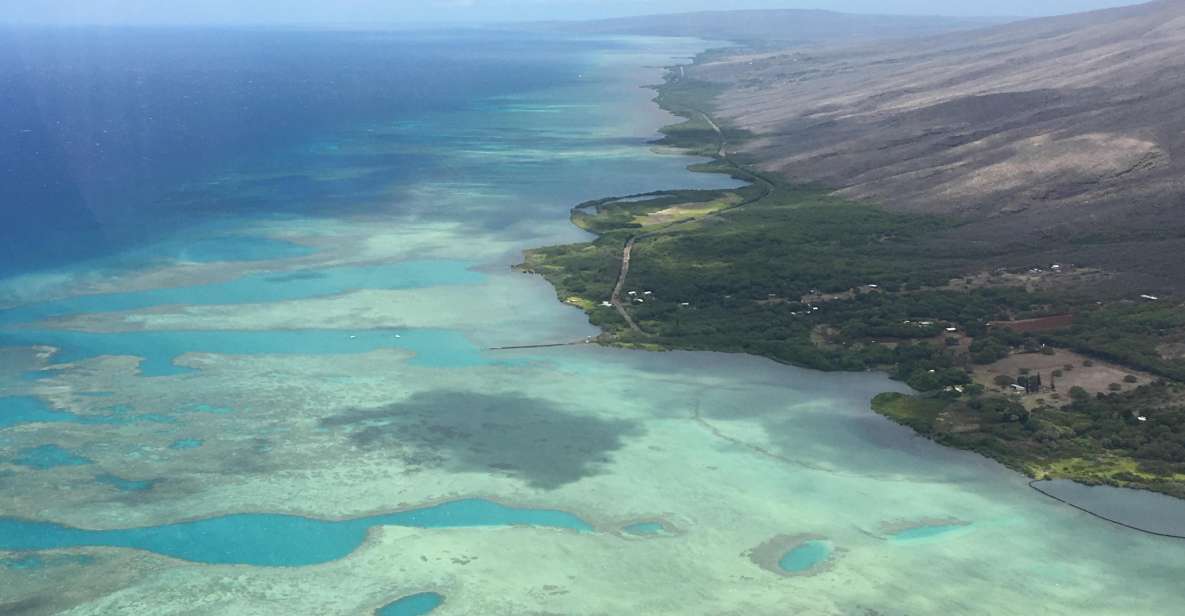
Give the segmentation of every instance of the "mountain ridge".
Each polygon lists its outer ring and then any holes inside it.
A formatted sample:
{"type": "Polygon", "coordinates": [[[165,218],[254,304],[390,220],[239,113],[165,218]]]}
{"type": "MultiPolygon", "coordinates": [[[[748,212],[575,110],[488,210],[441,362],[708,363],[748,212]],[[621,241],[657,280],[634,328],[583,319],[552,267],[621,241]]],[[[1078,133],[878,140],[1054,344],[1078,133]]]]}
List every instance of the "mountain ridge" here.
{"type": "Polygon", "coordinates": [[[887,15],[858,14],[816,9],[752,9],[748,10],[725,10],[649,15],[577,22],[550,22],[542,25],[549,28],[578,33],[668,36],[683,36],[717,40],[729,40],[753,44],[788,43],[803,44],[913,37],[981,27],[1013,21],[1014,18],[887,15]]]}
{"type": "Polygon", "coordinates": [[[822,183],[845,197],[877,203],[896,210],[951,215],[976,223],[962,226],[948,239],[965,242],[1048,242],[1068,256],[1141,275],[1152,275],[1173,288],[1185,288],[1185,271],[1169,255],[1185,248],[1185,111],[1178,102],[1185,85],[1185,1],[1167,0],[1140,5],[1020,22],[971,31],[907,40],[822,48],[797,47],[732,52],[709,58],[687,69],[687,78],[715,83],[724,91],[716,100],[718,119],[753,136],[735,148],[738,158],[789,180],[822,183]],[[1083,247],[1084,239],[1105,232],[1107,249],[1083,247]],[[1157,243],[1162,249],[1151,255],[1148,242],[1157,243]]]}

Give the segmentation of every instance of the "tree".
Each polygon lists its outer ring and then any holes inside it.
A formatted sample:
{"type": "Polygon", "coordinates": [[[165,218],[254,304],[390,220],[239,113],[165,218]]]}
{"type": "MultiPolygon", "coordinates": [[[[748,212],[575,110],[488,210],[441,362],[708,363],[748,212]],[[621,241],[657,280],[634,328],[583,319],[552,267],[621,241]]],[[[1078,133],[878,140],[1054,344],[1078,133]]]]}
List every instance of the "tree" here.
{"type": "Polygon", "coordinates": [[[1069,391],[1070,398],[1077,402],[1081,402],[1089,400],[1090,396],[1089,392],[1080,386],[1074,386],[1069,391]]]}
{"type": "Polygon", "coordinates": [[[989,364],[1008,356],[1010,351],[1008,345],[993,337],[988,337],[984,338],[978,338],[970,345],[970,351],[972,359],[975,363],[982,364],[989,364]]]}
{"type": "Polygon", "coordinates": [[[934,373],[927,370],[915,370],[906,381],[909,386],[918,391],[923,392],[939,390],[942,386],[939,377],[934,373]]]}
{"type": "Polygon", "coordinates": [[[1002,389],[1006,389],[1017,382],[1011,377],[1007,375],[998,375],[994,380],[995,385],[1002,389]]]}

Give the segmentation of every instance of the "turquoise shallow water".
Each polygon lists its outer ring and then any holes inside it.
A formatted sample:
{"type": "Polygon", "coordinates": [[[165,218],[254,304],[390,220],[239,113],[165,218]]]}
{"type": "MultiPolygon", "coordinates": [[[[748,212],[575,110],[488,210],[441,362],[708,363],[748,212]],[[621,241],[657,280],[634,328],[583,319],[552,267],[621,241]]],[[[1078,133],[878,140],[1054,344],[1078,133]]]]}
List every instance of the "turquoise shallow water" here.
{"type": "Polygon", "coordinates": [[[26,423],[40,423],[77,421],[81,422],[94,420],[94,418],[83,418],[73,414],[51,411],[40,398],[20,396],[22,397],[0,397],[0,429],[26,423]]]}
{"type": "MultiPolygon", "coordinates": [[[[360,289],[408,289],[447,285],[479,284],[485,279],[484,275],[471,270],[473,263],[453,260],[421,260],[369,266],[334,267],[283,272],[251,274],[223,282],[184,287],[155,289],[135,292],[87,295],[24,306],[0,312],[0,322],[17,323],[70,314],[123,311],[162,305],[186,304],[195,305],[238,304],[286,301],[333,295],[360,289]]],[[[237,254],[224,254],[224,260],[234,260],[237,254]]]]}
{"type": "Polygon", "coordinates": [[[911,541],[929,539],[941,536],[968,530],[971,526],[963,524],[942,524],[940,525],[927,525],[910,528],[899,531],[890,535],[891,539],[895,541],[911,541]]]}
{"type": "Polygon", "coordinates": [[[51,410],[40,398],[25,396],[0,397],[0,429],[31,423],[48,423],[63,422],[93,425],[124,425],[141,422],[162,423],[173,423],[176,419],[158,414],[128,415],[129,409],[123,406],[113,406],[106,409],[104,414],[88,415],[79,415],[67,412],[51,410]]]}
{"type": "Polygon", "coordinates": [[[444,597],[436,593],[427,592],[407,596],[379,609],[375,612],[375,616],[420,616],[430,613],[443,603],[444,597]]]}
{"type": "Polygon", "coordinates": [[[37,470],[46,470],[66,466],[80,466],[93,464],[92,460],[77,454],[55,444],[47,444],[20,450],[12,461],[13,464],[37,470]]]}
{"type": "Polygon", "coordinates": [[[779,561],[779,567],[785,571],[793,573],[800,573],[808,571],[821,565],[829,559],[833,551],[831,543],[821,540],[812,540],[803,543],[787,552],[779,561]]]}
{"type": "Polygon", "coordinates": [[[111,333],[96,333],[61,330],[22,330],[0,334],[0,346],[50,345],[62,349],[53,359],[58,363],[67,363],[103,355],[141,356],[140,372],[144,377],[166,376],[187,373],[190,369],[172,364],[175,357],[188,352],[199,352],[236,355],[286,354],[334,355],[362,353],[384,348],[398,348],[414,351],[413,364],[445,368],[483,365],[491,362],[460,332],[447,330],[281,330],[243,331],[142,331],[111,333]]]}
{"type": "Polygon", "coordinates": [[[525,525],[588,532],[594,530],[587,522],[572,514],[556,510],[508,507],[483,499],[466,499],[414,510],[342,521],[327,521],[295,516],[264,514],[241,514],[155,527],[102,531],[85,530],[54,524],[0,518],[0,549],[20,551],[89,546],[127,547],[145,550],[189,561],[218,564],[246,564],[258,566],[285,567],[312,565],[342,558],[360,546],[371,527],[385,525],[437,528],[525,525]]]}

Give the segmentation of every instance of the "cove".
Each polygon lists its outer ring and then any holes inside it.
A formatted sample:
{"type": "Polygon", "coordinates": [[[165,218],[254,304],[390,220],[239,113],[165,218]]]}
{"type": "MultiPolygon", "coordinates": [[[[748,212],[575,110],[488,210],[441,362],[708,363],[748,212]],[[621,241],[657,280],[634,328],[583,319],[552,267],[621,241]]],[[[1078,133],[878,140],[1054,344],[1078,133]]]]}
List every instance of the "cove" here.
{"type": "Polygon", "coordinates": [[[444,597],[436,593],[428,592],[410,595],[399,599],[394,602],[376,610],[375,616],[421,616],[434,610],[443,603],[444,597]]]}
{"type": "Polygon", "coordinates": [[[466,367],[490,363],[470,341],[454,330],[319,330],[205,331],[144,331],[101,333],[54,330],[35,330],[0,333],[0,346],[24,346],[49,345],[61,349],[54,357],[56,363],[68,363],[104,355],[141,357],[140,371],[143,376],[167,376],[188,373],[194,370],[173,364],[173,359],[188,352],[240,355],[278,354],[293,355],[342,355],[363,353],[383,348],[401,348],[415,352],[411,364],[435,367],[466,367]]]}
{"type": "Polygon", "coordinates": [[[465,499],[407,511],[342,521],[327,521],[296,516],[272,514],[239,514],[153,527],[99,531],[80,529],[57,524],[0,517],[0,549],[19,551],[102,546],[140,549],[188,561],[212,564],[239,564],[270,567],[294,567],[325,563],[345,557],[359,547],[371,527],[387,525],[426,528],[486,527],[495,526],[532,526],[591,532],[593,527],[577,516],[558,510],[507,507],[484,499],[465,499]]]}
{"type": "Polygon", "coordinates": [[[834,550],[829,542],[822,540],[812,540],[803,543],[790,550],[779,560],[778,564],[781,569],[790,573],[801,573],[812,570],[826,562],[834,550]]]}
{"type": "Polygon", "coordinates": [[[0,321],[12,323],[26,322],[70,314],[117,312],[163,305],[215,305],[279,302],[335,295],[359,289],[411,289],[450,285],[471,285],[483,282],[486,275],[470,270],[472,263],[456,260],[420,260],[369,266],[349,266],[251,274],[223,282],[184,287],[165,288],[123,293],[85,295],[0,311],[0,321]]]}

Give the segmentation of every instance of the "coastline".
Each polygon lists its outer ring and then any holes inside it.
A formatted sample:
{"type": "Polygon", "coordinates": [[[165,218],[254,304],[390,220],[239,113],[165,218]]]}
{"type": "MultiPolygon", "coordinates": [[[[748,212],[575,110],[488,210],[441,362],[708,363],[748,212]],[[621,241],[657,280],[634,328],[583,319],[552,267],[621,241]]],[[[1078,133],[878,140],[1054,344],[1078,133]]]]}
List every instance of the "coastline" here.
{"type": "MultiPolygon", "coordinates": [[[[914,614],[959,604],[1002,613],[1017,605],[1042,605],[1060,613],[1152,612],[1179,596],[1171,576],[1146,576],[1148,569],[1180,561],[1180,544],[1135,535],[1033,496],[1018,476],[995,463],[921,439],[866,410],[876,392],[907,389],[880,372],[814,372],[752,353],[729,355],[707,352],[635,353],[583,343],[544,351],[510,350],[479,366],[424,365],[396,347],[331,356],[310,340],[289,343],[294,355],[261,353],[255,343],[213,350],[186,336],[176,365],[195,369],[187,375],[143,378],[133,357],[91,358],[19,386],[36,390],[50,408],[98,416],[127,414],[128,422],[99,429],[69,422],[10,431],[0,454],[49,441],[94,463],[43,471],[0,465],[24,519],[55,519],[79,528],[169,525],[172,520],[298,508],[314,519],[353,519],[421,503],[476,497],[573,513],[597,528],[592,534],[531,527],[426,529],[386,524],[371,529],[353,552],[321,565],[287,568],[193,565],[131,548],[88,547],[44,552],[46,563],[77,553],[93,559],[91,565],[17,570],[3,565],[41,557],[0,551],[0,577],[11,604],[101,615],[157,604],[161,611],[361,613],[431,590],[445,598],[448,614],[533,613],[863,613],[887,604],[914,614]],[[777,571],[795,545],[781,537],[825,539],[835,558],[777,571]],[[152,482],[150,490],[120,490],[92,479],[108,471],[127,483],[152,482]],[[895,525],[938,535],[902,542],[884,533],[895,525]],[[964,530],[941,534],[955,519],[973,523],[964,530]],[[756,563],[744,550],[771,545],[756,563]],[[726,593],[686,593],[686,588],[728,588],[726,593]],[[1067,578],[1092,579],[1089,589],[1064,583],[1067,578]],[[149,412],[173,425],[135,420],[149,412]],[[1138,597],[1108,590],[1140,586],[1138,597]]],[[[508,269],[523,247],[586,239],[569,221],[567,204],[591,198],[610,181],[621,192],[667,186],[705,186],[703,191],[677,191],[653,218],[673,222],[734,206],[742,199],[718,194],[745,191],[717,176],[686,173],[686,158],[653,155],[643,143],[668,115],[655,112],[643,84],[658,81],[667,43],[646,43],[648,63],[633,54],[601,66],[609,88],[567,90],[548,98],[526,95],[515,104],[552,111],[586,105],[590,112],[528,116],[507,128],[533,147],[542,126],[581,134],[534,154],[520,176],[504,173],[522,153],[516,147],[483,162],[508,198],[482,191],[443,201],[468,186],[424,194],[423,201],[449,218],[523,215],[523,226],[487,232],[366,220],[310,223],[308,230],[342,259],[461,259],[483,274],[481,284],[445,285],[434,279],[412,289],[368,288],[331,298],[136,310],[104,317],[101,329],[125,321],[164,331],[181,324],[217,331],[257,331],[317,325],[370,326],[382,337],[431,324],[469,337],[466,353],[516,342],[578,340],[598,334],[581,314],[557,302],[543,280],[508,269]],[[720,197],[697,209],[683,206],[710,196],[720,197]],[[554,191],[525,190],[551,180],[554,191]]],[[[313,523],[309,534],[264,536],[294,549],[323,540],[313,523]]],[[[650,240],[641,240],[638,276],[649,276],[650,240]]],[[[367,287],[391,286],[398,277],[375,269],[367,287]]],[[[12,380],[42,363],[12,361],[12,380]]],[[[335,328],[336,340],[371,334],[335,328]]],[[[645,279],[630,274],[622,299],[645,279]]]]}
{"type": "MultiPolygon", "coordinates": [[[[654,144],[686,155],[710,157],[712,162],[689,165],[689,171],[705,173],[720,173],[748,183],[746,187],[733,192],[745,195],[740,201],[696,216],[672,221],[653,229],[635,223],[637,216],[624,226],[614,208],[629,210],[631,214],[653,215],[654,209],[669,205],[671,197],[687,198],[687,191],[673,190],[603,198],[576,205],[572,211],[572,224],[598,236],[595,241],[583,246],[600,247],[599,259],[608,257],[607,247],[620,246],[616,276],[608,300],[598,305],[573,292],[549,253],[556,246],[529,250],[517,270],[541,275],[554,287],[561,302],[582,308],[602,333],[592,341],[607,346],[650,351],[699,350],[753,354],[788,365],[812,369],[850,371],[849,366],[821,365],[745,348],[737,349],[725,344],[690,345],[673,344],[646,331],[629,312],[639,305],[623,297],[630,271],[633,250],[639,241],[672,233],[685,226],[701,226],[706,222],[773,196],[779,190],[816,190],[814,187],[791,187],[735,160],[728,152],[729,136],[705,108],[719,92],[701,84],[692,85],[692,94],[678,91],[685,85],[686,70],[668,66],[666,82],[655,87],[657,106],[685,120],[659,129],[664,136],[654,144]],[[618,226],[602,226],[597,217],[616,220],[618,226]],[[657,203],[651,207],[637,206],[648,201],[657,203]],[[616,323],[613,312],[621,319],[616,323]]],[[[1094,465],[1075,468],[1051,460],[1044,464],[977,443],[944,436],[934,429],[933,419],[953,408],[952,398],[932,389],[920,396],[899,396],[916,404],[930,404],[938,406],[927,425],[918,422],[911,412],[896,412],[891,406],[874,400],[870,410],[943,446],[980,454],[1036,481],[1063,479],[1084,485],[1143,490],[1185,499],[1185,488],[1171,480],[1130,472],[1128,459],[1105,460],[1094,465]]],[[[892,378],[914,384],[893,363],[880,363],[862,368],[888,373],[892,378]]],[[[693,65],[714,53],[727,52],[723,49],[708,49],[694,58],[693,65]]],[[[1137,530],[1143,529],[1090,512],[1086,509],[1067,503],[1111,522],[1137,530]]],[[[1164,380],[1152,382],[1156,375],[1149,375],[1149,384],[1164,384],[1164,380]]],[[[949,393],[958,383],[952,383],[943,390],[949,393]]],[[[1131,396],[1146,388],[1142,384],[1131,396]]],[[[1034,487],[1037,492],[1055,498],[1034,487]]]]}

